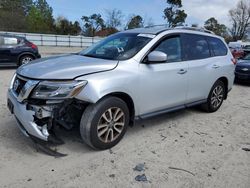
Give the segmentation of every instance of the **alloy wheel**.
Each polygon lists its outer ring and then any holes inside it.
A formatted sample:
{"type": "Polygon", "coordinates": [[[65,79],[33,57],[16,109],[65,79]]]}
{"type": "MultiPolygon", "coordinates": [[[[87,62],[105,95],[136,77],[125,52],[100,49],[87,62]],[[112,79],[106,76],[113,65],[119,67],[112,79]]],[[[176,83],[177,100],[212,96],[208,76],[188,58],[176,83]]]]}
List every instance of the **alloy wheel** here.
{"type": "Polygon", "coordinates": [[[104,112],[99,120],[97,127],[98,138],[103,142],[106,143],[110,143],[117,139],[122,132],[123,129],[125,125],[125,115],[121,108],[115,107],[111,107],[113,108],[110,108],[104,112]]]}
{"type": "Polygon", "coordinates": [[[223,87],[221,85],[217,85],[219,86],[215,87],[212,93],[211,100],[211,104],[213,107],[214,108],[218,108],[221,104],[223,102],[224,94],[223,87]]]}
{"type": "Polygon", "coordinates": [[[21,62],[22,64],[23,65],[28,63],[33,60],[31,57],[27,56],[28,57],[24,57],[21,62]]]}

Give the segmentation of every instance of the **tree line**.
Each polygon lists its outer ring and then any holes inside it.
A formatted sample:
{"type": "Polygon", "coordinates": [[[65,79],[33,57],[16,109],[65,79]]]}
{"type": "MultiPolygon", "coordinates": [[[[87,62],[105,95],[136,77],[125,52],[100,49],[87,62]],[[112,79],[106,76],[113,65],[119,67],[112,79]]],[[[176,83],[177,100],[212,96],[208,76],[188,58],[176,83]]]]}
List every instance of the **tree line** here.
{"type": "MultiPolygon", "coordinates": [[[[52,7],[48,4],[46,0],[0,0],[0,30],[5,31],[27,32],[42,33],[50,33],[66,35],[104,36],[112,34],[122,30],[130,29],[155,25],[150,17],[149,19],[144,18],[140,15],[130,15],[126,21],[123,20],[124,16],[121,10],[115,9],[111,10],[107,10],[105,16],[97,13],[90,15],[85,15],[80,18],[81,21],[71,21],[61,15],[54,19],[52,7]]],[[[250,0],[240,0],[235,8],[232,9],[228,12],[231,23],[230,29],[223,24],[221,24],[213,17],[205,21],[203,27],[214,32],[214,33],[223,37],[228,41],[234,41],[243,39],[247,36],[247,32],[250,27],[250,0]]],[[[163,12],[163,17],[166,21],[166,26],[173,27],[184,25],[185,27],[185,21],[188,16],[182,8],[182,0],[166,0],[166,7],[163,12]]],[[[197,27],[197,24],[192,24],[193,27],[197,27]]]]}

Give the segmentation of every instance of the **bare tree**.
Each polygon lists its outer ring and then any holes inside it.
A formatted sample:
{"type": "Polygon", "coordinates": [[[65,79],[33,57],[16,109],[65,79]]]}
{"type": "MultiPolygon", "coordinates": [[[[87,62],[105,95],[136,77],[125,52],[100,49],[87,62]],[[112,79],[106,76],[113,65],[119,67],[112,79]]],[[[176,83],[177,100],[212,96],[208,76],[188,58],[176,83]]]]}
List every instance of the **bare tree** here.
{"type": "Polygon", "coordinates": [[[108,28],[112,28],[117,29],[122,25],[122,21],[123,15],[121,10],[114,9],[112,10],[107,10],[106,13],[106,25],[108,28]]]}
{"type": "Polygon", "coordinates": [[[229,11],[229,15],[232,23],[232,27],[230,30],[230,32],[234,40],[240,40],[244,38],[247,32],[248,27],[250,27],[250,0],[242,0],[236,5],[238,6],[234,9],[232,9],[229,11]]]}
{"type": "Polygon", "coordinates": [[[152,17],[150,17],[144,16],[146,17],[143,18],[144,22],[144,26],[148,27],[156,25],[154,23],[154,21],[152,17]]]}

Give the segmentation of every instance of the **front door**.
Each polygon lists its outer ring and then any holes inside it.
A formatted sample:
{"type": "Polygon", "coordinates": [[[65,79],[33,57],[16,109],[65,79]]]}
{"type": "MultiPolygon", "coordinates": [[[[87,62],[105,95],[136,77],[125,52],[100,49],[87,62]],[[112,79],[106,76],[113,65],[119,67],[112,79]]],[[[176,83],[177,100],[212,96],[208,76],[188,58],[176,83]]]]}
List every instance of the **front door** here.
{"type": "Polygon", "coordinates": [[[152,51],[160,51],[166,53],[168,58],[166,62],[160,63],[143,63],[139,65],[140,79],[138,90],[140,94],[139,98],[140,102],[140,114],[142,115],[149,114],[155,112],[159,112],[164,110],[178,107],[182,107],[185,103],[186,99],[187,87],[187,76],[188,67],[186,63],[181,61],[181,41],[180,36],[174,36],[168,37],[162,40],[152,51]]]}

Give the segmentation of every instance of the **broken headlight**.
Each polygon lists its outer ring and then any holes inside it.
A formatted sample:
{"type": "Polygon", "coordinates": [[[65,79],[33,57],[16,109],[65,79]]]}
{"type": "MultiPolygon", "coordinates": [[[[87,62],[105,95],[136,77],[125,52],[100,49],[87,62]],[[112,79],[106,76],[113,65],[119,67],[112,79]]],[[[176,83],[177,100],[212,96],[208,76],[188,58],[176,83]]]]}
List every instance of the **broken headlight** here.
{"type": "Polygon", "coordinates": [[[71,98],[77,95],[84,87],[87,83],[87,81],[78,81],[74,80],[76,81],[43,81],[38,84],[34,90],[31,97],[33,98],[42,99],[60,99],[71,98]]]}

